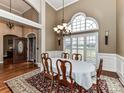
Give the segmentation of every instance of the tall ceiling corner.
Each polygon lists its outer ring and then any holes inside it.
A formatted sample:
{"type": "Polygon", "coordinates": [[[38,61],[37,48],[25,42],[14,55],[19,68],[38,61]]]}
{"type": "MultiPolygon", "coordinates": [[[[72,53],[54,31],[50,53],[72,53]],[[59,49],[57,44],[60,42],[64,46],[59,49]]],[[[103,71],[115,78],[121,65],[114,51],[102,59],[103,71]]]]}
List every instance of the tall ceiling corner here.
{"type": "MultiPolygon", "coordinates": [[[[63,0],[46,0],[47,3],[57,11],[61,9],[62,9],[63,5],[62,2],[63,4],[63,0]]],[[[80,0],[64,0],[65,5],[64,3],[65,7],[66,7],[79,1],[80,0]]]]}

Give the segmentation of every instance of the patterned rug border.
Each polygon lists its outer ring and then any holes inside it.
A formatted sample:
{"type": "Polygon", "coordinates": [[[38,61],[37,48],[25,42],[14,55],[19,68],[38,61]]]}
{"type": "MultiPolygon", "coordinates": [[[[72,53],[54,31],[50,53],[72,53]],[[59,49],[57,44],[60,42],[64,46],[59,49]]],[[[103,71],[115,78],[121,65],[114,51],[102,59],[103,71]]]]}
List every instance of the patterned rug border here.
{"type": "Polygon", "coordinates": [[[9,83],[14,80],[18,80],[17,79],[21,80],[22,84],[23,82],[26,87],[26,85],[29,86],[25,88],[24,86],[24,90],[27,91],[31,91],[26,93],[41,93],[41,92],[37,90],[37,89],[25,81],[25,78],[28,78],[33,76],[39,73],[40,72],[41,72],[40,68],[37,68],[39,69],[33,70],[31,71],[23,74],[15,77],[7,80],[5,81],[4,82],[9,89],[12,93],[23,93],[21,92],[15,92],[17,91],[11,88],[12,87],[9,83]],[[29,90],[25,90],[28,88],[29,90]],[[33,90],[30,90],[31,88],[33,90]],[[34,73],[35,72],[37,73],[34,73]]]}
{"type": "MultiPolygon", "coordinates": [[[[4,83],[5,83],[14,79],[16,79],[20,77],[24,76],[28,74],[34,73],[34,71],[40,70],[39,67],[38,69],[30,71],[30,72],[25,73],[21,75],[19,75],[10,79],[4,81],[4,83]]],[[[32,74],[32,76],[33,76],[33,75],[32,74]]]]}

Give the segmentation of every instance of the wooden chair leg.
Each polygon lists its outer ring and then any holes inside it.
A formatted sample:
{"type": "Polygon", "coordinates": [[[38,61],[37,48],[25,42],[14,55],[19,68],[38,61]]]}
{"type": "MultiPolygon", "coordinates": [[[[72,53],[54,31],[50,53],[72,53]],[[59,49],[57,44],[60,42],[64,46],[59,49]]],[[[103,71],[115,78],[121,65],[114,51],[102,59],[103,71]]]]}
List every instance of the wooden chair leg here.
{"type": "Polygon", "coordinates": [[[45,75],[43,73],[43,82],[45,82],[45,75]]]}
{"type": "Polygon", "coordinates": [[[59,85],[58,83],[57,92],[58,93],[59,93],[59,85]]]}
{"type": "Polygon", "coordinates": [[[51,86],[50,93],[52,93],[53,83],[54,85],[54,80],[51,81],[51,86]]]}
{"type": "Polygon", "coordinates": [[[73,84],[71,84],[71,93],[73,93],[73,84]]]}

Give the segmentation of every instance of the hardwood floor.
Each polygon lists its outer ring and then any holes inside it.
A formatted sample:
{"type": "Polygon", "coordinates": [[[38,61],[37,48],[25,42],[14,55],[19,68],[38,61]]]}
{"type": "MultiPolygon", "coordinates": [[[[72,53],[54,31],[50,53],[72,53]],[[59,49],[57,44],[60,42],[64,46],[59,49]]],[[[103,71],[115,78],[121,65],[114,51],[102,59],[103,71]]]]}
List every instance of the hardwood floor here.
{"type": "Polygon", "coordinates": [[[8,87],[4,84],[4,80],[5,81],[12,78],[17,76],[28,72],[38,68],[38,67],[34,65],[30,62],[22,62],[24,63],[12,64],[4,64],[6,65],[0,64],[0,93],[11,93],[11,92],[8,87]]]}

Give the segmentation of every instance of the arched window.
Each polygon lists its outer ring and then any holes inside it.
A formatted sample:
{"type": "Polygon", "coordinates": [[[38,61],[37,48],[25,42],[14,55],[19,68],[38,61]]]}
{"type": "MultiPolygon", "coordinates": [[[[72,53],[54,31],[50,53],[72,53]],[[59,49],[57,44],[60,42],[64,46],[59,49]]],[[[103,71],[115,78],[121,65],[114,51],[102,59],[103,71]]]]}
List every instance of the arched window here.
{"type": "Polygon", "coordinates": [[[71,19],[68,26],[71,30],[71,33],[74,33],[70,35],[64,36],[63,43],[63,50],[66,52],[71,53],[69,54],[76,53],[82,54],[82,59],[85,61],[89,61],[94,62],[92,61],[96,62],[96,59],[98,51],[98,32],[95,31],[99,30],[99,27],[97,22],[94,18],[88,17],[87,18],[85,14],[80,12],[80,13],[75,14],[71,19]],[[78,32],[86,32],[84,33],[76,33],[78,32]],[[88,34],[87,32],[88,30],[88,34]]]}
{"type": "Polygon", "coordinates": [[[72,34],[73,32],[77,32],[88,31],[94,30],[98,30],[99,28],[97,21],[93,18],[89,17],[85,17],[87,16],[83,13],[78,13],[74,15],[69,23],[69,26],[68,26],[71,30],[72,34]]]}

